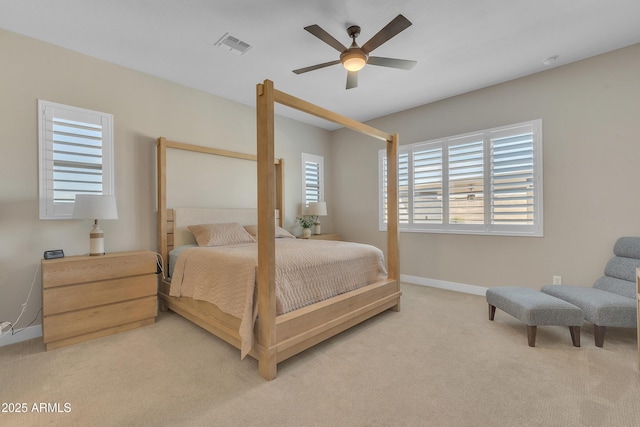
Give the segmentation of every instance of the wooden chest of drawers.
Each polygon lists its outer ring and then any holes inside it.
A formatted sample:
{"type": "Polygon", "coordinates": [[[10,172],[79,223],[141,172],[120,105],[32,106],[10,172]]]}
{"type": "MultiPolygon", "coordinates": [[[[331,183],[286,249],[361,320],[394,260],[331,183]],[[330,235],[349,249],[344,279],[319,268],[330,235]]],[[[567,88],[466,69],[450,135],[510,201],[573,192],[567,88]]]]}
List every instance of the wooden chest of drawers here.
{"type": "Polygon", "coordinates": [[[42,260],[43,314],[43,336],[46,350],[50,350],[154,323],[157,312],[157,293],[156,254],[149,251],[111,253],[101,256],[74,256],[50,260],[42,260]]]}

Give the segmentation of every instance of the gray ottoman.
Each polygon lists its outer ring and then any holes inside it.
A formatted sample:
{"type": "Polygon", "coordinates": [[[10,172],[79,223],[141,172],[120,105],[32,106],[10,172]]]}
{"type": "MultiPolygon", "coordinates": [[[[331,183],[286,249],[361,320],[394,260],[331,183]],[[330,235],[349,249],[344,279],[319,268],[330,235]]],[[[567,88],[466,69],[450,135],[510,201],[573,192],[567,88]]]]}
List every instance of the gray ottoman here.
{"type": "Polygon", "coordinates": [[[556,297],[529,288],[507,287],[495,287],[487,290],[486,299],[489,306],[489,319],[494,320],[496,307],[526,324],[529,347],[535,347],[536,334],[538,325],[569,326],[573,346],[580,347],[580,327],[585,319],[581,309],[556,297]]]}

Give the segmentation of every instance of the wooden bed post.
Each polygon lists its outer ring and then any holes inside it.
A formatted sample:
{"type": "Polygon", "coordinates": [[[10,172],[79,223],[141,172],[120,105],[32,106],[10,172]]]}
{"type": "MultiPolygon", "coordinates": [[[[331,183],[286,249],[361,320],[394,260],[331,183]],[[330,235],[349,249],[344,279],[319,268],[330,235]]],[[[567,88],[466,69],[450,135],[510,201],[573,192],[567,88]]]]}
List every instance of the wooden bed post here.
{"type": "Polygon", "coordinates": [[[273,82],[265,80],[263,84],[257,84],[257,152],[258,162],[257,166],[258,212],[258,265],[258,332],[257,341],[259,372],[262,377],[268,380],[274,379],[277,373],[276,321],[275,258],[275,193],[274,154],[274,93],[273,82]]]}
{"type": "Polygon", "coordinates": [[[276,161],[275,167],[276,193],[276,208],[279,212],[279,226],[283,228],[285,223],[284,216],[284,176],[284,159],[281,158],[276,161]]]}
{"type": "MultiPolygon", "coordinates": [[[[396,132],[387,143],[387,236],[388,278],[396,280],[398,293],[400,290],[399,255],[398,241],[399,239],[398,228],[398,221],[399,217],[398,204],[398,152],[399,136],[396,132]]],[[[398,298],[398,304],[392,310],[400,311],[400,301],[398,298]]]]}
{"type": "Polygon", "coordinates": [[[168,271],[167,233],[166,190],[166,140],[163,136],[157,139],[157,191],[158,223],[158,251],[162,258],[164,272],[168,271]]]}

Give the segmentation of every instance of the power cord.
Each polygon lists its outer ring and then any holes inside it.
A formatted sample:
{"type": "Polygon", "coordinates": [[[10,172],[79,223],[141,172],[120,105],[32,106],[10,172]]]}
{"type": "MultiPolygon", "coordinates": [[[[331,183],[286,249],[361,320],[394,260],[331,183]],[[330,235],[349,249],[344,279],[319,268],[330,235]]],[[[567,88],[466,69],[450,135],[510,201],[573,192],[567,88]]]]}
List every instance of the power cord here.
{"type": "MultiPolygon", "coordinates": [[[[21,329],[20,331],[14,332],[14,326],[16,326],[20,320],[24,313],[28,304],[39,271],[40,265],[39,262],[36,267],[28,295],[26,301],[22,305],[22,309],[16,321],[12,322],[1,322],[2,326],[1,330],[8,325],[11,328],[5,332],[0,334],[0,338],[4,337],[10,333],[13,335],[20,332],[26,328],[21,329]]],[[[41,308],[33,321],[31,321],[27,327],[31,325],[35,321],[42,310],[41,308]]]]}
{"type": "Polygon", "coordinates": [[[7,332],[1,335],[0,334],[0,338],[11,333],[12,336],[16,335],[24,331],[36,321],[40,315],[42,311],[42,306],[32,321],[23,328],[18,330],[14,330],[14,325],[9,322],[3,322],[3,324],[8,324],[10,327],[7,332]]]}
{"type": "Polygon", "coordinates": [[[158,268],[162,274],[163,280],[166,279],[165,275],[164,266],[164,262],[163,258],[161,254],[157,252],[155,252],[156,258],[156,263],[158,268]]]}

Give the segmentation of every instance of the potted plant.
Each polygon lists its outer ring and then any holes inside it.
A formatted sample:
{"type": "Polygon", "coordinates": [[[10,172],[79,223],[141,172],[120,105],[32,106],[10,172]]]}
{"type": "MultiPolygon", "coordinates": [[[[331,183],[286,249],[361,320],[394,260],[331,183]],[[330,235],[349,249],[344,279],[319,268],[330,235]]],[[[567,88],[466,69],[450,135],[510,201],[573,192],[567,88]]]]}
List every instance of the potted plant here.
{"type": "Polygon", "coordinates": [[[296,218],[298,222],[303,229],[303,238],[309,238],[311,234],[311,227],[313,227],[316,220],[316,216],[314,215],[303,215],[305,216],[298,217],[296,218]]]}

